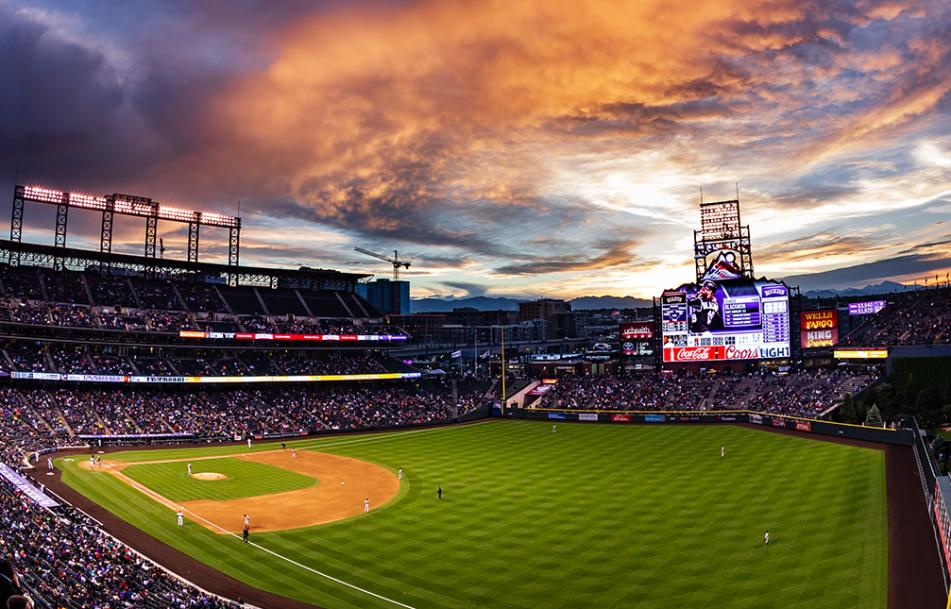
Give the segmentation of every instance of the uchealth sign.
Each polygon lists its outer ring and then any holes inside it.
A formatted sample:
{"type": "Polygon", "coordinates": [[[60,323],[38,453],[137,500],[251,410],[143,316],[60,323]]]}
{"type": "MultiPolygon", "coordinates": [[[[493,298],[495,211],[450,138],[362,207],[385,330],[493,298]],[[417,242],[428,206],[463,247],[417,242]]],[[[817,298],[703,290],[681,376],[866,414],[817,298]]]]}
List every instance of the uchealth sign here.
{"type": "Polygon", "coordinates": [[[666,347],[664,361],[669,362],[715,361],[730,360],[765,359],[787,358],[791,355],[789,347],[784,345],[768,346],[767,345],[744,348],[729,345],[727,346],[678,347],[666,347]]]}

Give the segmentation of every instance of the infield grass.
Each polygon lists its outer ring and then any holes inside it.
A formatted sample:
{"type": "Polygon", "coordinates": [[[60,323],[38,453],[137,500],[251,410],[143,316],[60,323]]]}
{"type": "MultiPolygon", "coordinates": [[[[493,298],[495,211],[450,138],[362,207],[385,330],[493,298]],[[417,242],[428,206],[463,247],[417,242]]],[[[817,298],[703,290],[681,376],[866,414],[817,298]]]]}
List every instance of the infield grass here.
{"type": "MultiPolygon", "coordinates": [[[[887,590],[886,503],[883,452],[733,426],[660,426],[559,424],[557,434],[543,421],[495,421],[476,425],[356,437],[352,436],[288,442],[289,446],[351,456],[406,471],[400,498],[380,510],[329,525],[253,536],[253,541],[280,555],[416,609],[455,608],[529,609],[593,607],[655,609],[885,608],[887,590]],[[768,549],[761,539],[766,528],[772,536],[768,549]],[[435,498],[437,484],[444,489],[443,501],[435,498]],[[726,459],[719,458],[720,444],[726,445],[726,459]]],[[[217,535],[192,522],[178,529],[173,513],[108,474],[83,470],[74,461],[58,460],[66,483],[153,536],[251,585],[333,609],[392,608],[396,605],[335,583],[231,537],[217,535]]],[[[248,452],[244,446],[138,451],[131,461],[248,452]]]]}
{"type": "Polygon", "coordinates": [[[315,478],[266,464],[224,457],[215,459],[204,459],[191,462],[193,473],[213,472],[225,475],[225,480],[201,480],[187,476],[187,462],[181,461],[130,465],[122,470],[124,474],[153,490],[159,490],[160,494],[175,502],[203,499],[224,500],[263,495],[295,490],[312,486],[318,482],[315,478]]]}

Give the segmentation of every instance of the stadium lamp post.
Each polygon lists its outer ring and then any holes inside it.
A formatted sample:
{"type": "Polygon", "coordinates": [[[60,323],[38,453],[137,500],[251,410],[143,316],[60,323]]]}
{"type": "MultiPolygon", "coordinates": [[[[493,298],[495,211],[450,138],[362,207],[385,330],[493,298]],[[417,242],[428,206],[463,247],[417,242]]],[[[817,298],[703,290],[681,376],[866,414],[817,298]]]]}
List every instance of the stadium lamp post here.
{"type": "Polygon", "coordinates": [[[506,380],[507,372],[506,367],[505,352],[504,333],[505,329],[504,325],[500,325],[501,341],[501,364],[502,386],[502,394],[501,413],[503,417],[505,413],[506,399],[506,380]]]}

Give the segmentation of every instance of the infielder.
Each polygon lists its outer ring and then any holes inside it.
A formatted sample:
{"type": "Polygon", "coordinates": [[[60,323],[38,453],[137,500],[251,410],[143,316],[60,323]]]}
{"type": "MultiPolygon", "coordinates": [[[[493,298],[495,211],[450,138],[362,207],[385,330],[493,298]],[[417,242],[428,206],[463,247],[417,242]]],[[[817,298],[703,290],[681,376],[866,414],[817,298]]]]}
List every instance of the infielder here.
{"type": "Polygon", "coordinates": [[[247,445],[248,449],[250,449],[252,445],[252,440],[250,436],[247,439],[247,445]]]}
{"type": "Polygon", "coordinates": [[[193,464],[189,463],[187,465],[187,475],[188,477],[192,477],[192,465],[193,464]]]}
{"type": "Polygon", "coordinates": [[[400,467],[398,470],[398,480],[402,480],[403,478],[403,469],[400,467]]]}
{"type": "Polygon", "coordinates": [[[297,458],[297,453],[296,448],[292,448],[291,451],[291,458],[296,460],[297,458]]]}
{"type": "Polygon", "coordinates": [[[48,470],[53,470],[53,463],[51,459],[52,458],[47,458],[47,464],[48,470]]]}
{"type": "Polygon", "coordinates": [[[89,459],[90,468],[94,468],[95,466],[95,458],[92,454],[91,456],[90,454],[89,459]]]}
{"type": "Polygon", "coordinates": [[[365,498],[364,503],[364,513],[368,513],[370,509],[370,502],[369,498],[365,498]]]}

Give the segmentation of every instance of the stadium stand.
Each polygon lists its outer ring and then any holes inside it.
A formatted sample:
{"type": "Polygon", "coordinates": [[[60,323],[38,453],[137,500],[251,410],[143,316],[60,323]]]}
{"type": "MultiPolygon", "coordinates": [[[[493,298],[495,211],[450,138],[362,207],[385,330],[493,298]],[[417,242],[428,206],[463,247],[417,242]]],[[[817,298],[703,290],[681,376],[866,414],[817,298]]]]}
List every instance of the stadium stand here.
{"type": "Polygon", "coordinates": [[[885,308],[871,318],[863,325],[851,332],[840,341],[840,345],[865,346],[889,346],[946,344],[951,342],[951,287],[918,290],[888,296],[888,303],[885,308]]]}
{"type": "Polygon", "coordinates": [[[750,410],[814,417],[834,406],[845,393],[857,393],[875,381],[878,373],[866,369],[836,368],[783,373],[719,374],[646,374],[627,377],[601,376],[562,379],[533,406],[558,409],[611,410],[750,410]]]}

